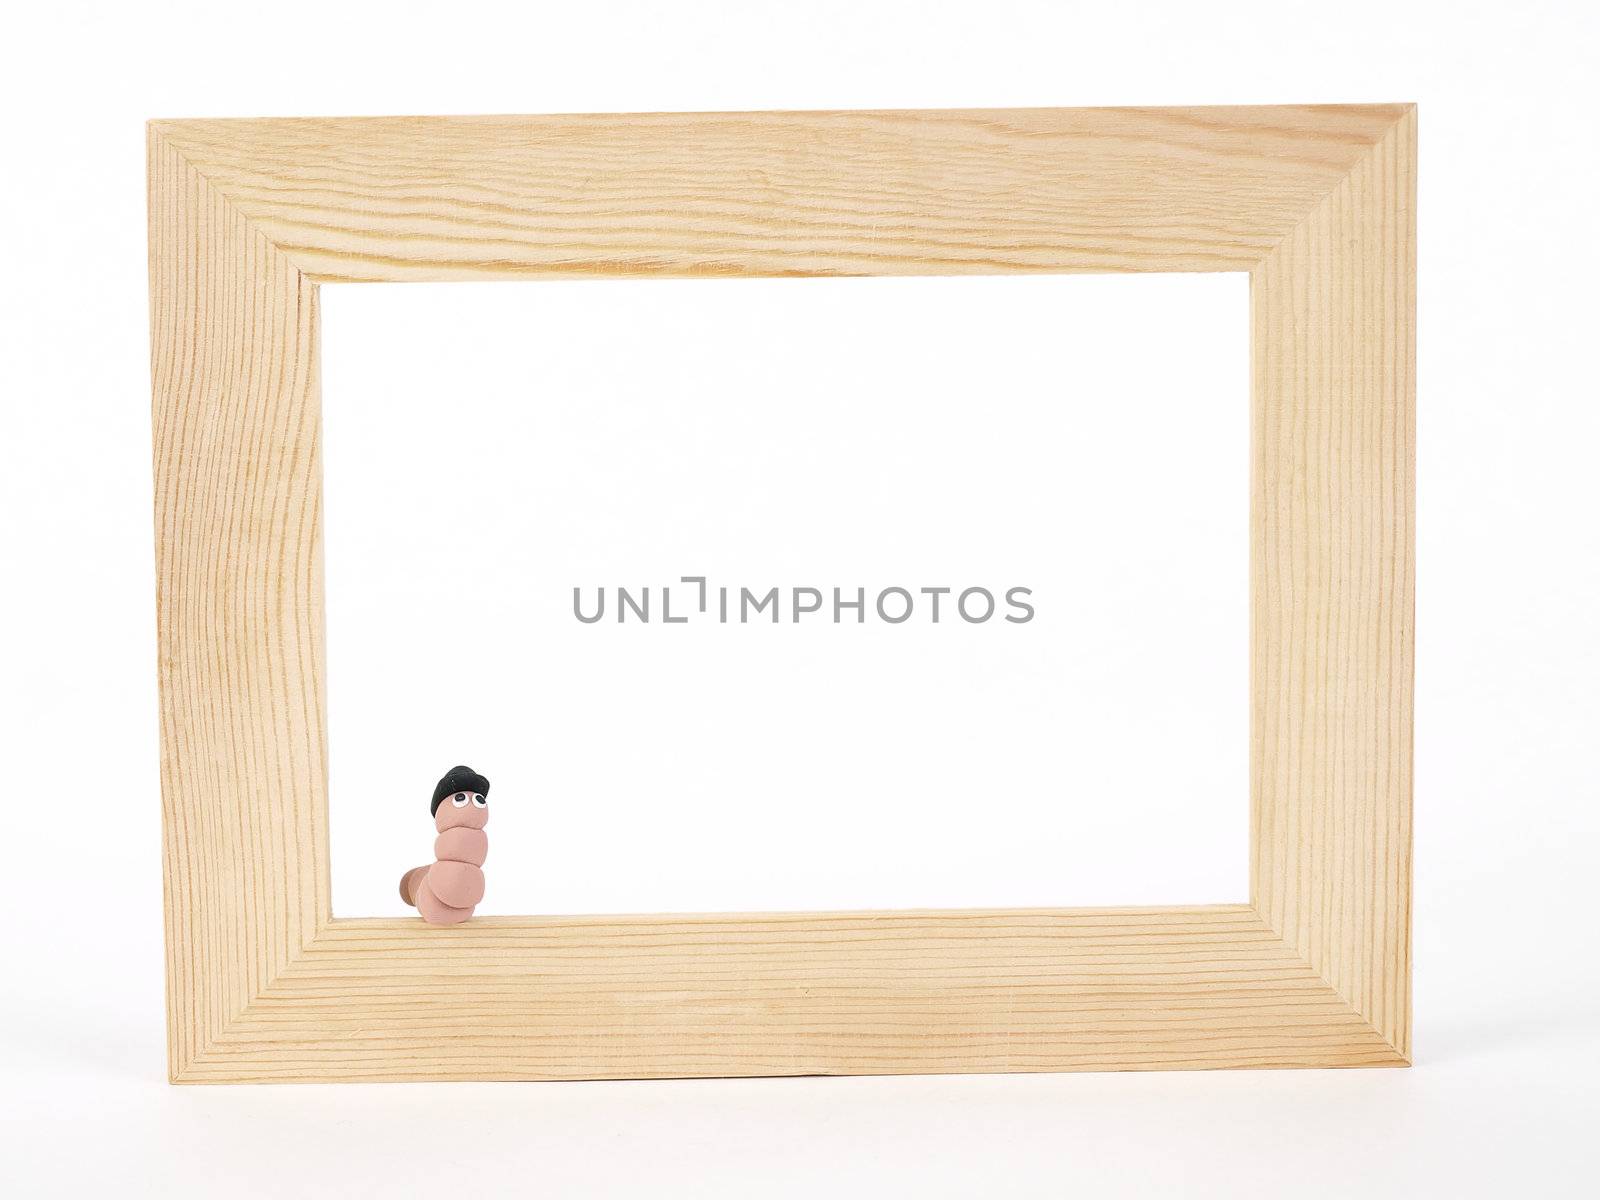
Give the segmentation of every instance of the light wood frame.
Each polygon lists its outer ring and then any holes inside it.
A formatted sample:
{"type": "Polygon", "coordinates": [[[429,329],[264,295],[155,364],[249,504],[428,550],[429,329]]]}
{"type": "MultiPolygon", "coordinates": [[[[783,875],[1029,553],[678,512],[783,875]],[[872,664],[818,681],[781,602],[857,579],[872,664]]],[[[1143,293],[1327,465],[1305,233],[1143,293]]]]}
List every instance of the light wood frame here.
{"type": "Polygon", "coordinates": [[[150,250],[169,1065],[173,1081],[506,1079],[1099,1069],[1403,1065],[1409,1061],[1413,548],[1415,111],[1394,106],[158,121],[149,126],[150,250]],[[1154,908],[478,919],[460,927],[331,917],[327,815],[319,381],[319,284],[336,281],[1131,271],[1249,271],[1253,366],[1251,458],[1251,901],[1245,905],[1154,908]]]}

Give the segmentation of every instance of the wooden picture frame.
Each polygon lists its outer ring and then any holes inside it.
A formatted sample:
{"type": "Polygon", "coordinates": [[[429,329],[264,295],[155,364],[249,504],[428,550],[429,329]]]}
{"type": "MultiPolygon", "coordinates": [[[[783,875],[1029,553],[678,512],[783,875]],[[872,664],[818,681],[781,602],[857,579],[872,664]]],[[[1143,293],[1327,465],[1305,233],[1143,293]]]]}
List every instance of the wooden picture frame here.
{"type": "Polygon", "coordinates": [[[157,121],[148,126],[153,398],[169,1064],[173,1081],[434,1080],[1397,1065],[1409,1062],[1413,575],[1415,111],[1411,105],[1304,107],[157,121]],[[329,886],[319,410],[319,284],[332,281],[1241,270],[1251,275],[1251,901],[1242,905],[1149,908],[480,919],[444,929],[413,919],[332,919],[329,886]]]}

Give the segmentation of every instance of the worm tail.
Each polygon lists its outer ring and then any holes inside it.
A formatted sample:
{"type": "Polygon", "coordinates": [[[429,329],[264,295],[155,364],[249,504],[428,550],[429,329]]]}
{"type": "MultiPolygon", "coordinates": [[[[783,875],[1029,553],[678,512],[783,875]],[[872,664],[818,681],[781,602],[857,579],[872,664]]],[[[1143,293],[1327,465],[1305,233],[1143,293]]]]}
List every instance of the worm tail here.
{"type": "Polygon", "coordinates": [[[414,907],[417,905],[417,889],[429,868],[425,865],[408,870],[402,877],[399,886],[400,896],[405,903],[414,907]]]}

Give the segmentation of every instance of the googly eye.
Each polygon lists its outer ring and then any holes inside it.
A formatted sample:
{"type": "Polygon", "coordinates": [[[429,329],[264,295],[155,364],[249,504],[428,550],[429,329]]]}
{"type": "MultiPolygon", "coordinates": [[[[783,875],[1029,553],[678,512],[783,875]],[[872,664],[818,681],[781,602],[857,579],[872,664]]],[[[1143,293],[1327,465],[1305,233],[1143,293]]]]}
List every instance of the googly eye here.
{"type": "Polygon", "coordinates": [[[479,808],[486,808],[487,804],[486,798],[480,794],[474,794],[472,797],[472,803],[479,808]]]}
{"type": "Polygon", "coordinates": [[[457,808],[462,808],[466,806],[468,802],[468,796],[464,791],[456,794],[452,797],[452,805],[457,808]]]}

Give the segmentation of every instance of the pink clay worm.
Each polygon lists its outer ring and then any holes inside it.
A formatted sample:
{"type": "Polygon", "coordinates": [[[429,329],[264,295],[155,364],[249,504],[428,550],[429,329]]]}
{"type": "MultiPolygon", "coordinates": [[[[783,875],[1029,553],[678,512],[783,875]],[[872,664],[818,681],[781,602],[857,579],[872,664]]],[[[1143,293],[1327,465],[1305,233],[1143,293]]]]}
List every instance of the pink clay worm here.
{"type": "Polygon", "coordinates": [[[467,767],[458,765],[446,773],[435,788],[431,808],[437,832],[434,848],[435,862],[408,870],[400,881],[400,894],[405,903],[415,906],[424,920],[432,924],[454,924],[467,921],[484,895],[485,881],[482,869],[488,846],[486,833],[488,780],[467,767]]]}

